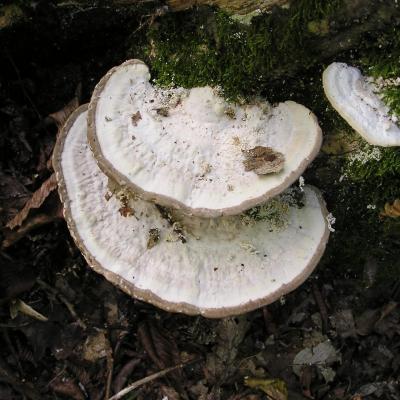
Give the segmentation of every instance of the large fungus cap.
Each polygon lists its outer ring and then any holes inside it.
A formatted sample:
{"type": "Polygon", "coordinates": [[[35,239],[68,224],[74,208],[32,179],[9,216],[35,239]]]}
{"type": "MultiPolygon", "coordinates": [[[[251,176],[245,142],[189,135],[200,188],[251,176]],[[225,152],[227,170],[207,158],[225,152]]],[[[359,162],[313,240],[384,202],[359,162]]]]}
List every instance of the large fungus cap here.
{"type": "Polygon", "coordinates": [[[354,129],[370,144],[381,146],[400,146],[400,129],[392,120],[389,114],[389,109],[382,101],[377,94],[374,85],[368,82],[358,69],[343,63],[334,62],[326,68],[323,74],[323,83],[325,94],[332,105],[338,112],[349,124],[354,129]]]}
{"type": "Polygon", "coordinates": [[[291,193],[284,194],[265,205],[238,216],[213,219],[189,217],[181,212],[172,213],[152,203],[135,198],[132,193],[111,184],[98,167],[87,142],[86,107],[81,107],[71,117],[63,129],[55,147],[53,162],[59,184],[59,192],[64,205],[64,214],[73,238],[90,265],[109,280],[131,295],[154,304],[163,309],[190,314],[202,314],[209,317],[221,317],[245,312],[271,302],[300,285],[314,269],[324,251],[329,234],[327,226],[325,205],[318,191],[310,187],[304,188],[303,204],[299,205],[291,193]]]}
{"type": "Polygon", "coordinates": [[[317,154],[321,145],[322,135],[315,116],[306,108],[290,100],[272,109],[267,102],[256,102],[252,105],[240,106],[226,102],[212,87],[194,88],[190,90],[180,88],[167,90],[154,87],[149,81],[150,76],[147,66],[138,60],[130,60],[108,72],[97,85],[89,107],[88,126],[89,143],[102,170],[121,184],[127,185],[144,199],[169,207],[181,209],[190,214],[206,217],[237,214],[274,196],[290,186],[301,174],[317,154]],[[267,152],[253,160],[246,159],[251,149],[266,148],[267,152]]]}

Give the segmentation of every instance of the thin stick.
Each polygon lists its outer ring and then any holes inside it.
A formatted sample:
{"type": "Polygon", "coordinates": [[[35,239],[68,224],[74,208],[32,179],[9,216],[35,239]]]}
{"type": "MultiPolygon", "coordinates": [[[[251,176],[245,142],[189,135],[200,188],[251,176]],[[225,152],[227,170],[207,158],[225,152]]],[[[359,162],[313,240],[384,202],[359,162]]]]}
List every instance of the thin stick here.
{"type": "Polygon", "coordinates": [[[179,364],[175,366],[167,368],[158,372],[148,376],[135,382],[131,385],[123,389],[116,394],[107,400],[118,400],[133,390],[147,383],[164,376],[171,372],[184,367],[185,366],[193,363],[199,361],[199,358],[191,361],[184,363],[179,364]]]}

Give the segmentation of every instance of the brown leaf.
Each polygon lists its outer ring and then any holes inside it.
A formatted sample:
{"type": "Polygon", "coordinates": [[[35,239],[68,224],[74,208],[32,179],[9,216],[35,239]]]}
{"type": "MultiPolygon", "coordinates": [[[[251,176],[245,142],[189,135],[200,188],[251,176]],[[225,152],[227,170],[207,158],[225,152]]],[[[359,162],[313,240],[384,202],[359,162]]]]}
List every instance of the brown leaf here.
{"type": "Polygon", "coordinates": [[[238,353],[238,347],[243,340],[250,326],[249,322],[245,316],[237,316],[239,317],[225,318],[219,321],[216,330],[217,338],[217,342],[212,352],[207,355],[205,370],[206,377],[210,384],[219,381],[223,381],[235,373],[237,368],[236,361],[238,353]]]}
{"type": "Polygon", "coordinates": [[[381,321],[385,318],[397,308],[398,304],[393,301],[391,301],[385,305],[380,309],[367,310],[362,314],[356,318],[356,322],[357,334],[363,336],[369,335],[374,329],[376,324],[381,321]]]}
{"type": "Polygon", "coordinates": [[[288,390],[285,382],[279,379],[269,379],[251,378],[247,377],[244,382],[246,386],[258,389],[262,391],[267,394],[268,398],[271,398],[275,400],[288,400],[288,390]]]}
{"type": "Polygon", "coordinates": [[[400,217],[400,199],[396,199],[393,203],[386,203],[384,207],[384,210],[379,214],[383,217],[397,218],[400,217]]]}
{"type": "Polygon", "coordinates": [[[79,84],[75,92],[75,97],[62,108],[62,109],[51,114],[49,114],[49,118],[50,118],[55,121],[56,124],[59,128],[62,127],[68,118],[77,107],[78,109],[81,89],[81,85],[79,84]]]}
{"type": "Polygon", "coordinates": [[[79,387],[74,381],[64,378],[57,378],[50,383],[50,388],[56,393],[65,396],[70,399],[77,400],[85,400],[85,397],[79,387]]]}
{"type": "Polygon", "coordinates": [[[24,221],[27,217],[31,209],[36,209],[40,207],[49,195],[57,186],[57,182],[55,173],[53,173],[32,196],[26,203],[22,210],[11,220],[6,225],[8,228],[13,229],[18,226],[21,226],[24,221]]]}
{"type": "MultiPolygon", "coordinates": [[[[149,357],[160,370],[170,366],[179,364],[181,362],[178,348],[175,342],[171,341],[162,330],[161,328],[150,321],[146,321],[140,325],[138,329],[138,337],[149,357]]],[[[179,379],[182,371],[177,371],[170,374],[176,379],[179,379]]]]}
{"type": "Polygon", "coordinates": [[[141,360],[139,359],[132,359],[126,363],[121,369],[118,373],[114,380],[113,387],[115,393],[117,393],[122,390],[130,376],[138,365],[140,364],[141,360]]]}
{"type": "Polygon", "coordinates": [[[110,343],[106,336],[104,331],[99,331],[94,334],[88,337],[84,344],[83,353],[83,358],[87,361],[91,362],[95,362],[100,359],[108,356],[112,351],[110,343]]]}

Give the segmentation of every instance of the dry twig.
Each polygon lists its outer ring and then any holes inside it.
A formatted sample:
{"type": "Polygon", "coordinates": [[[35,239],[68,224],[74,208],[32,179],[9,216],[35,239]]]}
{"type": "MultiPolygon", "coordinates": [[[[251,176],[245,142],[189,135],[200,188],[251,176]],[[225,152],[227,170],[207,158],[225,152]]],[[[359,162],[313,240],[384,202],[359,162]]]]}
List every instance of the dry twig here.
{"type": "Polygon", "coordinates": [[[171,372],[178,370],[186,366],[195,362],[199,361],[199,358],[191,361],[184,363],[179,364],[175,366],[167,368],[158,372],[148,376],[135,382],[131,385],[125,388],[107,400],[118,400],[127,394],[139,387],[154,380],[162,377],[166,375],[171,372]]]}

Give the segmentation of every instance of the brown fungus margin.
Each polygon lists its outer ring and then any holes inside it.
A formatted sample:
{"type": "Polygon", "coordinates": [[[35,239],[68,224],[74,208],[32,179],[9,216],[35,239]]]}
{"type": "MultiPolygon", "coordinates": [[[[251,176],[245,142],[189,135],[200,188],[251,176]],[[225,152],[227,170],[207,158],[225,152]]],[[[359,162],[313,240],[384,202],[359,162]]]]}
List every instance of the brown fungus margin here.
{"type": "Polygon", "coordinates": [[[318,136],[313,149],[308,155],[300,164],[297,169],[291,172],[281,184],[263,194],[263,195],[246,200],[236,206],[218,209],[200,208],[192,208],[173,198],[157,193],[146,191],[132,182],[127,176],[116,170],[112,164],[107,160],[102,152],[96,133],[96,113],[98,101],[108,81],[115,71],[127,65],[141,64],[146,65],[143,61],[137,59],[133,59],[125,62],[118,66],[112,68],[101,79],[94,89],[88,109],[88,141],[91,149],[101,170],[120,185],[125,186],[137,194],[141,199],[155,203],[165,207],[181,210],[188,215],[207,218],[214,218],[222,216],[226,216],[237,215],[244,211],[263,203],[279,194],[294,183],[303,173],[307,167],[315,158],[319,152],[322,144],[322,131],[318,124],[316,116],[310,111],[310,116],[314,121],[317,127],[318,136]]]}

